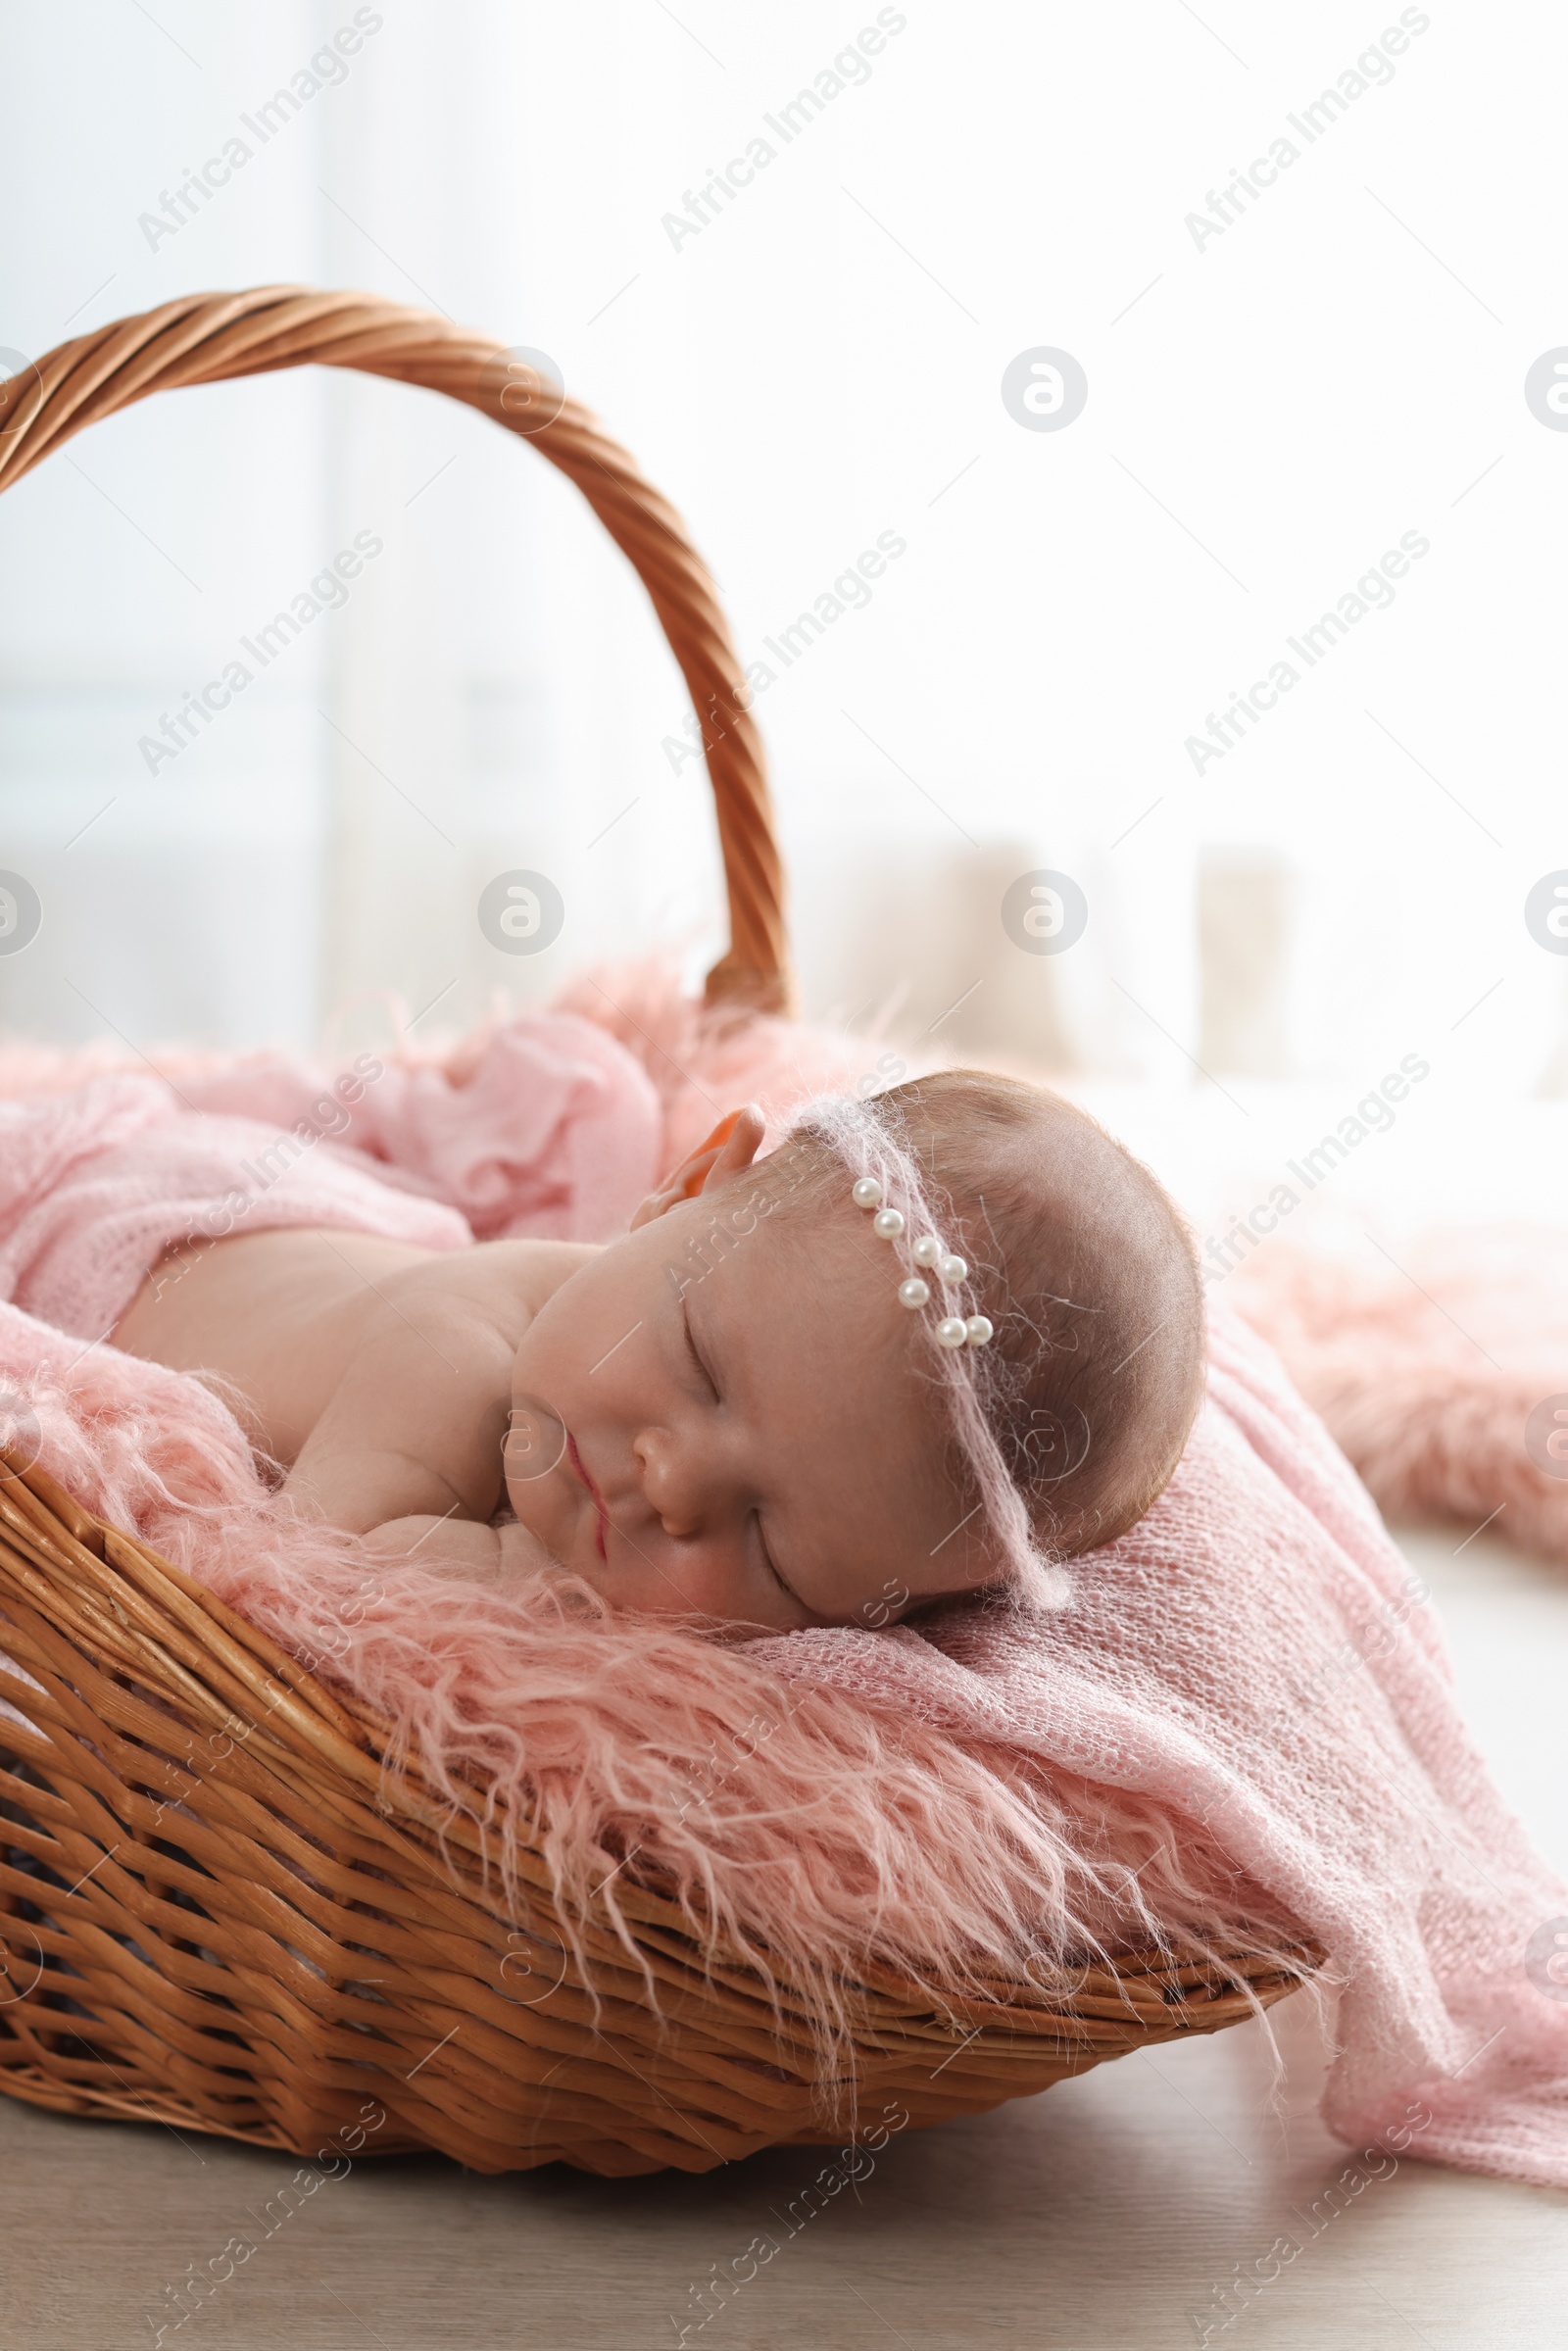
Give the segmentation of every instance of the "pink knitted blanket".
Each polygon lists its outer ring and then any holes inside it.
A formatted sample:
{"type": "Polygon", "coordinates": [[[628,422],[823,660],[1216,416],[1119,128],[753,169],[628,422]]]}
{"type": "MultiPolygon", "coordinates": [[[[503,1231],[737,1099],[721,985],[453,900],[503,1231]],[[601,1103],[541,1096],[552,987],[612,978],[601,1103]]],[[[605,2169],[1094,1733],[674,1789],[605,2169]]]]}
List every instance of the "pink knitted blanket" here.
{"type": "Polygon", "coordinates": [[[705,1090],[787,1099],[847,1071],[828,1045],[767,1023],[714,1029],[651,985],[619,1026],[644,1041],[641,1060],[580,1018],[520,1019],[442,1064],[389,1067],[337,1116],[348,1087],[281,1061],[147,1076],[33,1063],[12,1072],[53,1089],[0,1103],[0,1384],[37,1416],[46,1465],[91,1506],[133,1526],[288,1645],[390,1713],[434,1764],[537,1801],[561,1884],[581,1889],[640,1852],[683,1889],[695,1919],[831,1971],[869,1947],[907,1965],[1012,1964],[1080,1931],[1117,1864],[1138,1865],[1155,1921],[1186,1930],[1172,1849],[1194,1857],[1186,1884],[1229,1915],[1254,1904],[1262,1941],[1294,1926],[1327,1946],[1343,1985],[1325,2115],[1347,2140],[1364,2142],[1427,2110],[1411,2152],[1568,2187],[1568,1897],[1499,1801],[1459,1715],[1438,1627],[1357,1477],[1262,1342],[1227,1311],[1214,1314],[1210,1396],[1175,1481],[1133,1534],[1073,1565],[1073,1603],[1046,1620],[976,1610],[897,1632],[809,1632],[725,1648],[684,1634],[464,1589],[416,1569],[377,1582],[354,1539],[294,1527],[265,1488],[234,1421],[201,1385],[93,1346],[164,1240],[231,1218],[352,1225],[456,1248],[476,1232],[608,1232],[689,1137],[705,1090]]]}
{"type": "Polygon", "coordinates": [[[643,1072],[602,1029],[570,1014],[542,1014],[494,1033],[458,1082],[443,1067],[389,1066],[368,1053],[333,1078],[278,1057],[176,1075],[108,1071],[70,1091],[0,1102],[0,1296],[64,1331],[96,1340],[113,1326],[170,1242],[301,1224],[365,1231],[439,1250],[515,1232],[576,1240],[614,1231],[653,1183],[662,1137],[657,1095],[643,1072]]]}

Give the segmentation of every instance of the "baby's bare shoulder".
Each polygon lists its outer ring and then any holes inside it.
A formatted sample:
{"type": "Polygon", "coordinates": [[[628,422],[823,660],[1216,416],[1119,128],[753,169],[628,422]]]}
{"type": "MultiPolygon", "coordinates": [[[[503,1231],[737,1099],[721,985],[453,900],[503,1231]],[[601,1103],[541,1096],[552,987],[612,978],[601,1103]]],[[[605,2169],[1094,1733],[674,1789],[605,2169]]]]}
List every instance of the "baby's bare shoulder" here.
{"type": "Polygon", "coordinates": [[[596,1245],[519,1239],[485,1243],[407,1266],[383,1286],[388,1298],[402,1308],[448,1310],[461,1319],[478,1319],[516,1341],[549,1298],[584,1263],[600,1252],[596,1245]]]}
{"type": "Polygon", "coordinates": [[[428,1513],[487,1521],[496,1507],[513,1358],[534,1313],[591,1251],[559,1244],[503,1241],[400,1267],[373,1286],[373,1301],[358,1329],[355,1346],[296,1456],[285,1489],[308,1514],[358,1532],[428,1513]]]}

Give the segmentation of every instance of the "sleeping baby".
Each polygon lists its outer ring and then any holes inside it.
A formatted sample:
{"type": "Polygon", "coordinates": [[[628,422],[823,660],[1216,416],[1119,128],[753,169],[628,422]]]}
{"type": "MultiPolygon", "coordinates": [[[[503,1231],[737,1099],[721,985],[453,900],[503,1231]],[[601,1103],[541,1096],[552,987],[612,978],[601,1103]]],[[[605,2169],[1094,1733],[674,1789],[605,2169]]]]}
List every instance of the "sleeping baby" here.
{"type": "Polygon", "coordinates": [[[992,1588],[1048,1605],[1061,1596],[1061,1561],[1130,1528],[1163,1489],[1180,1456],[1202,1392],[1202,1306],[1195,1253],[1178,1214],[1152,1175],[1085,1114],[1041,1088],[961,1069],[907,1082],[868,1102],[830,1096],[808,1105],[766,1156],[760,1111],[732,1113],[608,1246],[513,1239],[437,1251],[366,1233],[294,1226],[173,1246],[110,1334],[128,1352],[215,1379],[302,1513],[366,1537],[378,1554],[497,1580],[556,1568],[583,1577],[614,1607],[765,1630],[891,1622],[937,1599],[992,1588]]]}

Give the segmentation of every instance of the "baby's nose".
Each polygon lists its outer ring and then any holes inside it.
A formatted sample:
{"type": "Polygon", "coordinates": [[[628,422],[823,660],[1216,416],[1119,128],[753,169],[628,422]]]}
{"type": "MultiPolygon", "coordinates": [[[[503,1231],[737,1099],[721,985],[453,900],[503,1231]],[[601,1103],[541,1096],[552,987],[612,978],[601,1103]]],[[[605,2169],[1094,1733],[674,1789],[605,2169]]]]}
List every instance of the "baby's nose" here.
{"type": "Polygon", "coordinates": [[[675,1540],[690,1540],[706,1532],[713,1504],[713,1483],[710,1466],[705,1465],[697,1448],[662,1430],[648,1430],[634,1440],[632,1449],[640,1467],[645,1498],[666,1533],[675,1540]]]}

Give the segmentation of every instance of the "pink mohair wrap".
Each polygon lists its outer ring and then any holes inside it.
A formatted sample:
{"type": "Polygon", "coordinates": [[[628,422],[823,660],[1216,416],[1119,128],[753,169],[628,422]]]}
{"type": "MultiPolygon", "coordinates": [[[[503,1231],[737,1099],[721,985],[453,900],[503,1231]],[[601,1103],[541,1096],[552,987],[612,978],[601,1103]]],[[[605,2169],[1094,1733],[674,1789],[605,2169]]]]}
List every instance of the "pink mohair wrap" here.
{"type": "MultiPolygon", "coordinates": [[[[723,1935],[812,1974],[830,2029],[835,1986],[868,1953],[938,1979],[1068,1963],[1099,1940],[1136,1947],[1152,1934],[1269,1950],[1304,1932],[1326,1946],[1341,1992],[1326,2119],[1350,2143],[1368,2143],[1419,2099],[1431,2116],[1411,2153],[1568,2187],[1568,1999],[1551,1969],[1568,1898],[1497,1795],[1458,1711],[1440,1630],[1359,1480],[1266,1345],[1225,1308],[1212,1311],[1208,1396],[1172,1484],[1128,1536],[1073,1561],[1070,1603],[1042,1613],[975,1601],[886,1632],[822,1629],[730,1644],[610,1612],[540,1578],[510,1592],[466,1585],[416,1563],[390,1576],[354,1538],[300,1525],[268,1485],[234,1419],[202,1383],[89,1344],[14,1303],[0,1303],[0,1385],[36,1415],[44,1463],[83,1503],[142,1535],[277,1639],[390,1716],[463,1804],[536,1834],[568,1900],[645,1863],[681,1891],[696,1935],[723,1935]]],[[[855,1080],[831,1042],[776,1022],[717,1022],[676,1004],[662,974],[619,974],[590,1100],[609,1150],[658,1103],[663,1120],[649,1156],[666,1169],[711,1122],[713,1099],[760,1099],[777,1127],[806,1096],[855,1080]]],[[[536,1121],[521,1084],[457,1102],[502,1036],[519,1070],[548,1041],[521,1018],[417,1067],[438,1140],[445,1108],[469,1114],[462,1149],[412,1167],[323,1142],[309,1147],[312,1183],[336,1150],[356,1179],[388,1187],[377,1215],[468,1218],[457,1195],[470,1153],[514,1172],[490,1200],[491,1230],[519,1231],[572,1159],[571,1114],[536,1121]]],[[[172,1097],[149,1121],[141,1082],[81,1090],[82,1067],[30,1055],[0,1152],[1,1294],[17,1300],[48,1260],[64,1281],[69,1238],[43,1211],[99,1150],[130,1153],[172,1121],[185,1149],[204,1151],[202,1117],[172,1097]]],[[[330,1077],[275,1059],[223,1070],[222,1116],[278,1119],[289,1083],[314,1100],[330,1077]]],[[[171,1056],[165,1070],[186,1096],[197,1073],[171,1056]]],[[[11,1675],[6,1695],[24,1714],[26,1684],[11,1675]]]]}

